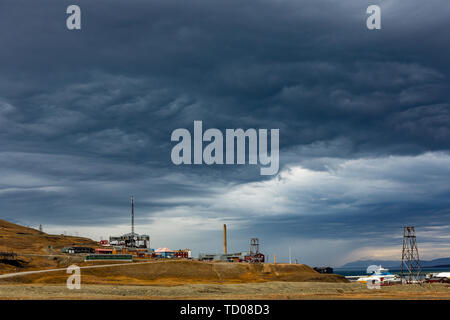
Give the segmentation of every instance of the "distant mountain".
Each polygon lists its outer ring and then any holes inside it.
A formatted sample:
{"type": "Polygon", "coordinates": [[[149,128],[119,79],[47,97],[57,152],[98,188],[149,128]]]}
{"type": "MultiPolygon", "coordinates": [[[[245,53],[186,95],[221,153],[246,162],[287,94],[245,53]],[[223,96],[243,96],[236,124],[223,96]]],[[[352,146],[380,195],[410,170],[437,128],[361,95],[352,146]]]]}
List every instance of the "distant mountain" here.
{"type": "MultiPolygon", "coordinates": [[[[400,268],[401,264],[401,261],[389,260],[357,260],[359,261],[350,262],[343,265],[337,268],[362,269],[366,268],[371,265],[382,265],[383,267],[392,269],[395,268],[400,268]]],[[[448,267],[450,264],[450,257],[446,258],[441,258],[428,261],[426,260],[421,260],[421,267],[448,267]]]]}
{"type": "Polygon", "coordinates": [[[381,265],[384,267],[389,268],[396,267],[400,267],[401,262],[400,261],[388,260],[357,260],[359,261],[355,261],[347,263],[339,267],[339,268],[360,269],[364,269],[371,265],[381,265]]]}
{"type": "Polygon", "coordinates": [[[423,264],[421,260],[421,265],[425,267],[433,267],[442,266],[444,267],[450,265],[450,258],[441,258],[437,259],[429,261],[424,261],[423,264]]]}

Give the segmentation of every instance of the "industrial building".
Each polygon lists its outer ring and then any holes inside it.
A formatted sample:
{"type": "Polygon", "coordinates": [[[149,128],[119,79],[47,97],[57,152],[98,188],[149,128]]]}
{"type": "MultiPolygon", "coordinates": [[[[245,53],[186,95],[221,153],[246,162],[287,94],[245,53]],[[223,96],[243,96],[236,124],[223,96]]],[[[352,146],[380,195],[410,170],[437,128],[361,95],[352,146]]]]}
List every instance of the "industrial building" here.
{"type": "Polygon", "coordinates": [[[249,256],[249,252],[239,252],[237,253],[216,254],[210,254],[200,253],[199,256],[199,261],[218,261],[237,262],[241,262],[246,261],[245,256],[249,256]]]}
{"type": "Polygon", "coordinates": [[[155,250],[155,257],[160,258],[173,258],[175,257],[175,253],[174,251],[169,249],[170,248],[159,248],[155,250]]]}
{"type": "Polygon", "coordinates": [[[134,198],[135,197],[131,196],[131,233],[125,234],[121,236],[111,236],[109,240],[109,244],[113,246],[119,246],[127,248],[133,248],[150,249],[150,235],[140,235],[134,232],[134,198]]]}
{"type": "Polygon", "coordinates": [[[85,261],[105,261],[103,260],[112,261],[132,261],[133,257],[132,255],[111,254],[91,254],[93,255],[88,255],[85,257],[85,261]]]}
{"type": "Polygon", "coordinates": [[[121,236],[111,236],[109,240],[101,240],[99,243],[101,247],[99,248],[88,248],[76,247],[64,248],[61,252],[72,253],[88,253],[85,259],[87,261],[112,260],[132,260],[133,256],[140,258],[150,258],[154,257],[153,251],[150,247],[150,236],[146,235],[140,235],[134,232],[134,197],[131,195],[131,233],[125,234],[121,236]]]}
{"type": "Polygon", "coordinates": [[[61,249],[62,254],[63,253],[75,254],[82,253],[95,253],[95,251],[93,248],[87,247],[65,247],[61,249]]]}
{"type": "Polygon", "coordinates": [[[260,253],[259,248],[259,242],[258,238],[251,238],[250,251],[246,251],[234,253],[228,253],[227,246],[227,228],[225,223],[223,226],[223,254],[213,254],[199,253],[199,261],[215,261],[238,262],[263,263],[265,260],[264,254],[260,253]]]}
{"type": "MultiPolygon", "coordinates": [[[[131,195],[131,232],[120,236],[112,236],[108,240],[100,240],[98,248],[78,247],[67,247],[62,249],[62,253],[78,253],[87,254],[85,260],[88,261],[111,260],[129,260],[133,258],[152,259],[150,258],[165,259],[192,259],[191,249],[176,250],[172,250],[166,247],[159,248],[155,250],[150,248],[150,235],[140,235],[135,232],[134,217],[134,197],[131,195]]],[[[259,242],[258,238],[251,238],[250,251],[246,251],[230,253],[227,252],[227,231],[225,223],[223,226],[223,254],[216,254],[200,253],[198,260],[203,261],[247,262],[252,263],[264,263],[265,257],[259,250],[259,242]]]]}
{"type": "MultiPolygon", "coordinates": [[[[109,241],[103,240],[99,243],[104,247],[95,249],[96,256],[92,255],[87,259],[92,260],[109,260],[119,256],[131,256],[137,258],[180,258],[191,259],[191,252],[189,249],[179,250],[172,250],[168,248],[161,248],[154,250],[150,248],[150,235],[140,235],[135,232],[134,215],[134,197],[131,195],[131,232],[120,236],[110,236],[109,241]],[[115,257],[108,257],[109,254],[115,257]]],[[[123,260],[127,258],[119,258],[123,260]]]]}
{"type": "Polygon", "coordinates": [[[245,257],[245,261],[252,263],[263,263],[265,262],[265,258],[264,254],[260,253],[259,248],[259,239],[257,238],[253,238],[251,239],[250,248],[250,253],[249,255],[245,257]]]}
{"type": "Polygon", "coordinates": [[[190,249],[178,250],[172,250],[168,248],[159,248],[154,251],[154,256],[157,258],[179,258],[190,259],[191,257],[191,251],[190,249]]]}
{"type": "Polygon", "coordinates": [[[129,248],[149,248],[150,246],[150,237],[147,235],[140,235],[133,232],[124,235],[115,237],[113,236],[110,237],[109,244],[115,246],[121,246],[129,248]]]}

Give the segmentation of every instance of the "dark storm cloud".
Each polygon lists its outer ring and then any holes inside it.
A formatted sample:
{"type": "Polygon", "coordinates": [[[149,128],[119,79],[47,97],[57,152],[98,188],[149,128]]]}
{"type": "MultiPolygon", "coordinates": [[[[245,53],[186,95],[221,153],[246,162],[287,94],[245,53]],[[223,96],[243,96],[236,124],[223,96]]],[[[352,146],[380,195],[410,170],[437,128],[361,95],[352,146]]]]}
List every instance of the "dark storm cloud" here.
{"type": "MultiPolygon", "coordinates": [[[[429,21],[407,21],[395,24],[388,19],[390,11],[386,8],[386,32],[370,33],[363,27],[365,3],[347,5],[329,1],[317,2],[230,1],[220,2],[190,1],[181,5],[178,1],[162,1],[149,4],[146,0],[123,3],[116,1],[79,2],[84,14],[83,31],[75,33],[59,27],[66,16],[59,14],[65,6],[62,2],[46,1],[27,13],[24,3],[19,1],[8,6],[2,21],[3,29],[10,30],[3,38],[2,61],[9,61],[3,67],[11,82],[3,96],[20,95],[20,105],[27,82],[22,80],[14,91],[18,68],[27,77],[33,98],[48,94],[60,94],[62,99],[50,102],[91,119],[103,112],[102,122],[121,116],[120,127],[127,125],[123,113],[132,121],[143,115],[132,107],[141,101],[146,116],[154,116],[156,112],[165,113],[171,126],[179,113],[189,113],[183,123],[188,124],[198,116],[215,126],[234,124],[243,125],[280,124],[287,130],[283,145],[298,144],[299,138],[306,142],[329,139],[337,134],[356,135],[373,127],[383,125],[383,120],[400,112],[435,103],[444,103],[442,112],[448,111],[448,85],[447,81],[448,61],[435,65],[436,52],[441,56],[449,51],[443,41],[428,42],[419,47],[404,24],[416,31],[419,22],[421,34],[428,32],[447,34],[445,28],[436,29],[436,19],[445,27],[445,8],[429,21]],[[165,90],[170,99],[154,105],[155,90],[165,90]],[[129,76],[131,84],[125,89],[121,80],[112,78],[117,74],[129,76]],[[101,108],[116,103],[123,106],[122,113],[101,108]],[[323,125],[311,132],[310,123],[323,125]],[[140,88],[133,90],[133,81],[140,81],[140,88]],[[403,34],[405,39],[399,44],[393,44],[403,34]],[[16,22],[19,17],[25,21],[19,27],[16,22]],[[100,77],[92,76],[92,69],[100,73],[100,77]],[[427,55],[419,55],[425,45],[427,55]],[[403,56],[397,56],[401,44],[403,56]],[[80,105],[89,110],[79,110],[80,105]]],[[[375,143],[384,138],[375,133],[367,138],[375,143]]],[[[392,132],[395,124],[385,124],[383,128],[392,132]]],[[[35,106],[39,101],[32,99],[24,102],[35,106]]],[[[444,2],[435,1],[427,5],[434,7],[444,2]]],[[[407,140],[413,132],[400,133],[407,140]]],[[[71,118],[77,115],[65,114],[71,118]]],[[[392,12],[401,10],[400,6],[392,12]]]]}
{"type": "MultiPolygon", "coordinates": [[[[446,41],[437,41],[436,34],[446,35],[446,6],[431,18],[408,19],[396,17],[405,5],[389,6],[383,12],[386,31],[368,33],[364,26],[366,3],[347,5],[329,1],[297,2],[283,1],[219,2],[191,1],[182,4],[177,1],[123,3],[115,1],[78,2],[83,10],[83,31],[70,33],[62,27],[65,16],[60,13],[66,4],[44,0],[37,9],[28,12],[22,1],[7,5],[2,21],[4,33],[2,43],[7,50],[1,51],[3,100],[17,108],[17,115],[12,111],[7,120],[16,121],[21,129],[12,130],[13,137],[31,136],[46,147],[46,139],[56,140],[76,153],[83,151],[114,155],[137,153],[135,159],[168,160],[154,156],[170,149],[167,137],[176,126],[192,126],[193,119],[202,119],[209,127],[279,127],[283,133],[282,147],[332,140],[338,136],[348,138],[354,146],[347,156],[357,152],[376,153],[414,153],[448,148],[449,87],[448,80],[449,60],[441,58],[449,51],[446,41]],[[427,37],[421,38],[422,43],[419,47],[411,29],[421,35],[433,34],[432,41],[427,37]],[[160,151],[152,155],[147,150],[152,148],[160,151]],[[23,23],[16,25],[19,17],[23,23]]],[[[434,8],[445,2],[434,1],[426,5],[434,8]]]]}
{"type": "MultiPolygon", "coordinates": [[[[80,0],[75,2],[43,0],[31,7],[27,1],[15,0],[0,3],[0,162],[3,174],[0,196],[7,218],[34,222],[87,224],[116,222],[128,210],[127,195],[134,192],[142,211],[153,213],[187,208],[202,217],[244,220],[253,215],[251,207],[231,212],[204,199],[216,198],[234,186],[262,180],[256,167],[174,167],[170,160],[170,133],[181,126],[192,130],[193,120],[202,120],[205,128],[280,128],[281,169],[294,165],[329,173],[348,159],[371,158],[380,159],[380,166],[391,156],[402,155],[418,156],[412,170],[434,170],[439,184],[448,177],[448,162],[425,161],[425,167],[420,164],[422,153],[449,150],[450,146],[450,47],[448,40],[450,7],[445,0],[396,2],[380,1],[208,1],[80,0]],[[65,27],[65,10],[70,3],[82,8],[82,31],[68,31],[65,27]],[[370,31],[365,28],[366,9],[369,4],[380,4],[382,11],[382,30],[370,31]]],[[[322,216],[293,216],[290,211],[276,219],[278,226],[273,235],[301,233],[311,239],[317,237],[313,229],[330,238],[375,237],[366,233],[379,229],[387,215],[392,214],[395,227],[404,223],[406,217],[422,225],[449,224],[447,188],[412,205],[410,199],[395,199],[397,193],[385,193],[364,206],[353,199],[334,199],[308,206],[324,195],[319,191],[299,200],[322,216]]],[[[377,174],[415,186],[414,172],[405,172],[398,178],[399,168],[388,168],[377,174]]],[[[272,217],[255,217],[254,226],[263,232],[270,229],[272,217]]],[[[379,177],[364,177],[365,170],[357,170],[361,182],[379,177]]],[[[338,185],[337,190],[327,189],[329,199],[346,185],[338,185]]]]}

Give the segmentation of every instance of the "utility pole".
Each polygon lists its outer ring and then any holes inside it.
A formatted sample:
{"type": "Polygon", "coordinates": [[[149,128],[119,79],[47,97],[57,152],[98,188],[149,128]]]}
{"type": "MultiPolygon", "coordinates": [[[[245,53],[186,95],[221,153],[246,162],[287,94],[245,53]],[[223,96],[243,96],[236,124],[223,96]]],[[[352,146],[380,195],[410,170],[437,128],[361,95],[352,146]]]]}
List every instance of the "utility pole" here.
{"type": "Polygon", "coordinates": [[[421,268],[420,261],[416,239],[415,228],[414,226],[405,226],[404,229],[403,244],[402,255],[401,276],[409,283],[420,280],[421,268]]]}
{"type": "Polygon", "coordinates": [[[289,264],[292,264],[291,253],[291,247],[289,247],[289,264]]]}

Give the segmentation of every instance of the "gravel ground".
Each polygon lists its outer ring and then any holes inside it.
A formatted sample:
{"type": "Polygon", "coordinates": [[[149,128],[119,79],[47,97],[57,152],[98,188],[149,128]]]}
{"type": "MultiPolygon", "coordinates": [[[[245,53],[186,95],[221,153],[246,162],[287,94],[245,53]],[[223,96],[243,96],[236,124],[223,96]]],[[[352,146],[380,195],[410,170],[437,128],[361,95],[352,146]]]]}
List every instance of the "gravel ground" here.
{"type": "Polygon", "coordinates": [[[107,285],[82,285],[81,290],[70,290],[61,285],[25,284],[15,285],[0,285],[0,299],[450,299],[450,286],[443,284],[403,285],[399,285],[388,287],[383,287],[379,290],[370,290],[358,283],[272,282],[265,283],[233,284],[190,284],[174,286],[147,286],[107,285]]]}

